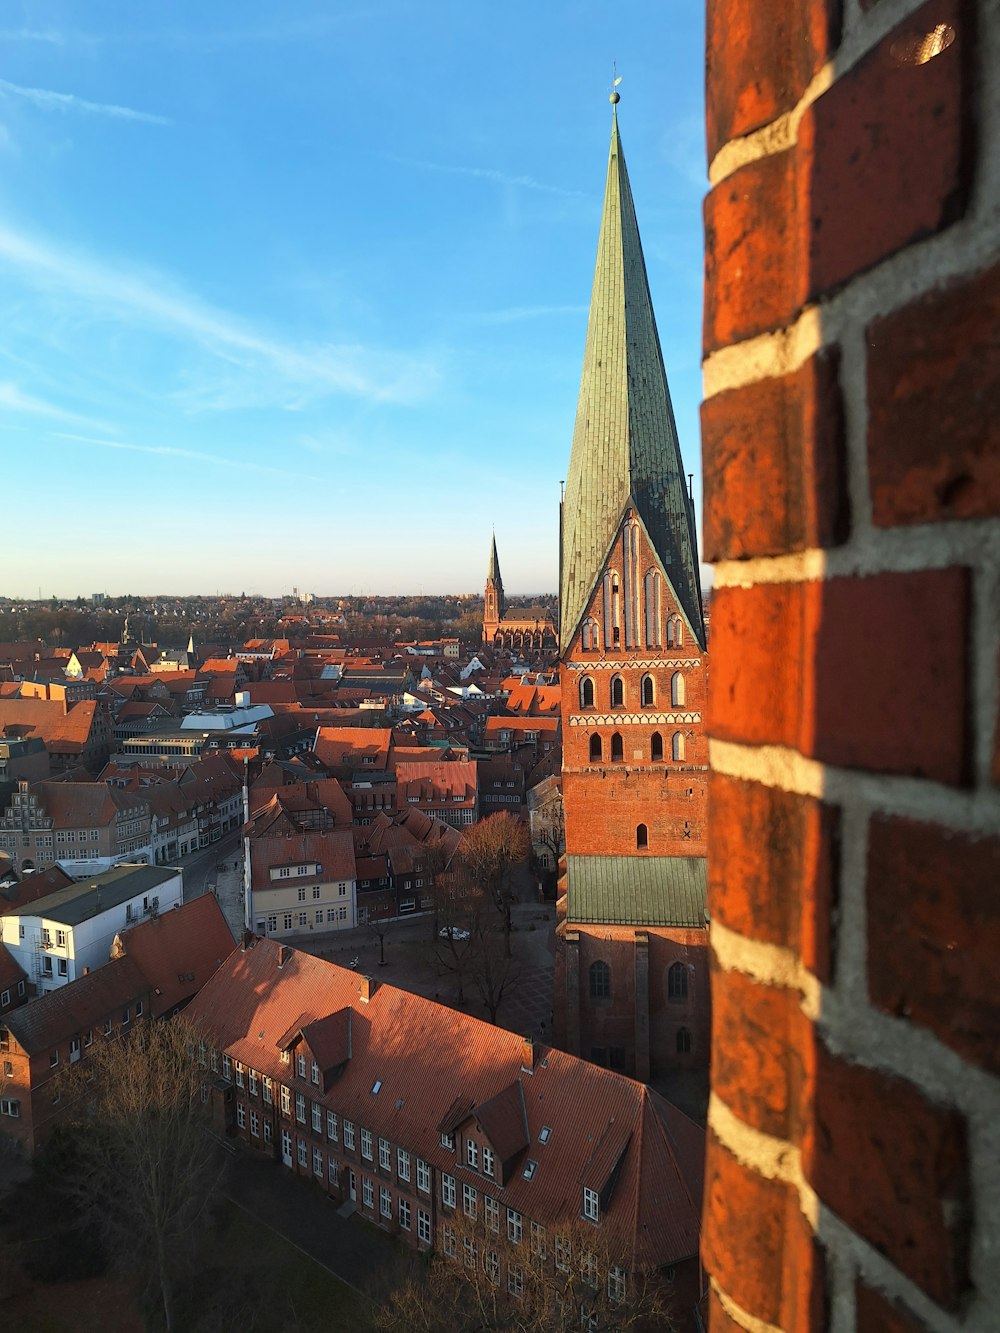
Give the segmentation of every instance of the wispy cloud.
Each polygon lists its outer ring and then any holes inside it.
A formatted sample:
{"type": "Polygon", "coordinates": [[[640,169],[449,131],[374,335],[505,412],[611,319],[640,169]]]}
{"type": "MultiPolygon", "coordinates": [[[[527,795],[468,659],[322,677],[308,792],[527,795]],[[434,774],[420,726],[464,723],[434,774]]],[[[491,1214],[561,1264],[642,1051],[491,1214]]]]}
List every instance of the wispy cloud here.
{"type": "Polygon", "coordinates": [[[529,176],[508,174],[493,168],[456,165],[385,155],[388,160],[414,169],[481,179],[508,187],[515,187],[567,197],[582,198],[590,197],[581,191],[568,189],[538,180],[529,176]]]}
{"type": "Polygon", "coordinates": [[[0,30],[0,41],[9,42],[20,41],[42,43],[61,47],[66,44],[65,34],[53,29],[31,29],[23,28],[0,30]]]}
{"type": "MultiPolygon", "coordinates": [[[[85,300],[89,312],[129,319],[197,342],[202,348],[243,372],[253,371],[259,379],[262,367],[281,379],[272,387],[281,404],[293,409],[315,396],[342,393],[376,400],[407,403],[426,397],[439,381],[439,369],[426,358],[348,344],[327,344],[299,347],[260,334],[224,311],[216,310],[172,286],[162,275],[129,273],[124,265],[111,266],[41,243],[0,223],[0,260],[14,267],[23,278],[63,299],[70,295],[85,300]]],[[[191,405],[197,409],[236,406],[228,394],[218,403],[209,394],[200,403],[196,393],[191,405]]]]}
{"type": "Polygon", "coordinates": [[[93,102],[75,95],[45,89],[26,87],[0,79],[0,94],[20,98],[44,110],[53,110],[62,113],[78,112],[101,115],[126,120],[161,125],[172,125],[172,121],[167,117],[114,104],[93,102]]]}
{"type": "Polygon", "coordinates": [[[61,408],[53,404],[24,393],[13,381],[0,381],[0,409],[5,409],[25,414],[44,417],[55,420],[86,425],[100,429],[110,429],[105,424],[92,418],[61,408]]]}
{"type": "MultiPolygon", "coordinates": [[[[273,476],[289,477],[289,470],[257,463],[242,457],[236,458],[173,446],[152,445],[106,439],[71,433],[55,432],[56,437],[76,444],[165,458],[172,458],[204,463],[238,472],[251,472],[273,476]]],[[[319,482],[322,478],[294,472],[294,479],[319,482]]]]}
{"type": "Polygon", "coordinates": [[[483,324],[496,325],[566,315],[578,315],[587,313],[588,307],[584,305],[542,305],[514,307],[493,311],[482,312],[469,316],[472,321],[483,324]]]}

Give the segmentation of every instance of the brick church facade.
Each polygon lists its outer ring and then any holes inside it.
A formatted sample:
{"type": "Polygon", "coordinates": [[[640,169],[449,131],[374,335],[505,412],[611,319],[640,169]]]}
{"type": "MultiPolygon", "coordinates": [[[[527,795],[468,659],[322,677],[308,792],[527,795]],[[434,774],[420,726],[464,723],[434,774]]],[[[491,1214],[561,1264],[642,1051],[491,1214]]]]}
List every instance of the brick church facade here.
{"type": "Polygon", "coordinates": [[[569,1051],[647,1080],[677,1067],[708,1066],[709,1020],[705,896],[707,740],[704,725],[708,668],[694,524],[615,113],[578,411],[561,519],[560,636],[566,862],[560,889],[554,1011],[555,1039],[569,1051]]]}
{"type": "Polygon", "coordinates": [[[492,540],[484,599],[483,643],[527,655],[539,653],[555,653],[557,646],[556,628],[545,608],[535,607],[519,608],[515,615],[508,612],[496,545],[495,535],[492,540]]]}

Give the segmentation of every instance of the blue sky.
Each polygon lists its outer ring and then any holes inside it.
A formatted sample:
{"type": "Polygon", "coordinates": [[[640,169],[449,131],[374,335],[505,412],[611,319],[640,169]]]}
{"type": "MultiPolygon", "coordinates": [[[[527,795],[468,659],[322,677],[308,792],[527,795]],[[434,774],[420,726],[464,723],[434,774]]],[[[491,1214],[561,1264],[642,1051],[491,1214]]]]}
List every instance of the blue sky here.
{"type": "Polygon", "coordinates": [[[685,461],[697,473],[704,158],[701,0],[633,0],[629,3],[331,0],[324,3],[15,3],[0,9],[0,440],[5,552],[0,593],[21,596],[130,592],[424,592],[481,590],[493,524],[508,591],[556,590],[558,486],[568,464],[607,158],[613,59],[623,79],[619,120],[685,461]]]}

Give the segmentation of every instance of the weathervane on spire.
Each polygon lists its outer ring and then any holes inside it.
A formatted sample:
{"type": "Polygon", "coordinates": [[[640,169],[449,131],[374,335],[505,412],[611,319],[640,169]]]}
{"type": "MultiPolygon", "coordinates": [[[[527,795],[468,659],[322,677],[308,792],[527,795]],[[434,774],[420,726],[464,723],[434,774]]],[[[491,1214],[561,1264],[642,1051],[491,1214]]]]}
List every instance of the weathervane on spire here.
{"type": "Polygon", "coordinates": [[[610,103],[615,107],[620,100],[620,95],[617,90],[622,80],[621,76],[617,76],[616,69],[616,62],[613,61],[613,81],[612,90],[609,99],[610,103]]]}

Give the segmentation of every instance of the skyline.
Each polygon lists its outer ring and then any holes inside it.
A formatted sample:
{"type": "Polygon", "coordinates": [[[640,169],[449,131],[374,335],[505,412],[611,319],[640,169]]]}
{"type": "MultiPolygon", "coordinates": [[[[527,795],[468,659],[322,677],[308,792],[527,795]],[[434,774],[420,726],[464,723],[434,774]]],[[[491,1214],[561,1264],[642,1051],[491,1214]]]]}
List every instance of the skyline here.
{"type": "Polygon", "coordinates": [[[6,443],[7,596],[75,597],[96,591],[189,594],[236,586],[265,594],[479,592],[494,528],[505,582],[512,594],[556,590],[559,486],[568,468],[610,135],[612,59],[622,77],[620,122],[681,445],[700,511],[701,198],[704,193],[702,10],[687,0],[671,9],[644,2],[614,21],[597,4],[515,5],[499,16],[481,6],[444,5],[427,14],[389,3],[274,19],[262,5],[176,6],[169,25],[119,4],[95,4],[80,16],[55,4],[25,4],[0,34],[6,58],[0,71],[0,424],[6,443]]]}

